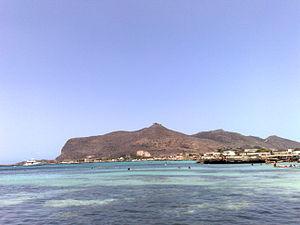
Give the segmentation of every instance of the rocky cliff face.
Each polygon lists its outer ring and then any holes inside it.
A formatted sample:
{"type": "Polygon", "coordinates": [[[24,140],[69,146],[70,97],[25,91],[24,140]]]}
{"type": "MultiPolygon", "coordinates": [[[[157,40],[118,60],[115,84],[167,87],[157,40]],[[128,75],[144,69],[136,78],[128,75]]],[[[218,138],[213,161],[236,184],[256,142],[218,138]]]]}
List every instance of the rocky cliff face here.
{"type": "Polygon", "coordinates": [[[202,153],[215,150],[219,148],[230,147],[242,147],[246,148],[261,147],[279,149],[293,148],[300,147],[300,143],[277,137],[270,137],[266,139],[262,139],[257,137],[245,136],[237,133],[220,130],[205,132],[201,132],[194,135],[188,135],[168,129],[159,124],[156,123],[151,126],[137,131],[119,131],[97,136],[77,138],[73,138],[67,141],[61,151],[61,155],[56,159],[60,161],[81,159],[89,157],[96,158],[115,158],[123,156],[130,156],[135,157],[138,151],[148,152],[152,156],[167,156],[185,152],[188,153],[202,153]]]}

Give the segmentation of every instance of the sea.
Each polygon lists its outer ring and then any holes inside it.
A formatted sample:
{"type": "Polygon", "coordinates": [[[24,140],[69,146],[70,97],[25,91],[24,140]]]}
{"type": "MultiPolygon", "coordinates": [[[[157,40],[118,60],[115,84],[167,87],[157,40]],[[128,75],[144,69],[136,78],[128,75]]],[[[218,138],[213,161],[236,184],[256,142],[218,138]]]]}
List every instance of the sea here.
{"type": "Polygon", "coordinates": [[[208,165],[198,164],[194,161],[143,161],[141,162],[113,162],[67,165],[20,166],[14,167],[0,167],[0,224],[23,224],[28,225],[41,224],[119,224],[123,225],[166,224],[195,224],[199,225],[230,224],[260,225],[265,224],[275,225],[292,224],[300,224],[300,168],[275,168],[271,165],[262,164],[224,165],[208,165]]]}

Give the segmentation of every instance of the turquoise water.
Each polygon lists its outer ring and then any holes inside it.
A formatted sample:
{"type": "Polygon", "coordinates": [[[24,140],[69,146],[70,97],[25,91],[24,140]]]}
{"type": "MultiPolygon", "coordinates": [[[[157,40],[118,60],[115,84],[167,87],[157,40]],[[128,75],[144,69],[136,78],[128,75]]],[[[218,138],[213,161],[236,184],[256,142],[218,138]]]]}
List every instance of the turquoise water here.
{"type": "Polygon", "coordinates": [[[300,224],[300,168],[275,168],[270,165],[201,165],[192,161],[170,162],[154,162],[132,162],[102,163],[71,165],[49,165],[33,167],[0,167],[0,224],[273,224],[300,224]]]}

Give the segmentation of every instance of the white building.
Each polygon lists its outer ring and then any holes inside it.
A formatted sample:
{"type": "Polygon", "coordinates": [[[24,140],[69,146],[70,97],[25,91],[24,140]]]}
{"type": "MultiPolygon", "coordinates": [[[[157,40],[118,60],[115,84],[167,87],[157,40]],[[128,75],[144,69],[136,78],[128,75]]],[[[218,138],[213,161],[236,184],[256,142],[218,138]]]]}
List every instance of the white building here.
{"type": "Polygon", "coordinates": [[[203,155],[206,157],[217,157],[221,156],[221,153],[219,152],[208,152],[203,155]]]}
{"type": "Polygon", "coordinates": [[[236,155],[235,151],[229,150],[225,151],[223,151],[222,155],[227,156],[235,156],[236,155]]]}
{"type": "Polygon", "coordinates": [[[140,157],[151,157],[151,154],[147,151],[140,150],[136,152],[136,155],[140,157]]]}
{"type": "Polygon", "coordinates": [[[288,153],[294,155],[300,155],[300,150],[298,149],[288,149],[288,153]]]}

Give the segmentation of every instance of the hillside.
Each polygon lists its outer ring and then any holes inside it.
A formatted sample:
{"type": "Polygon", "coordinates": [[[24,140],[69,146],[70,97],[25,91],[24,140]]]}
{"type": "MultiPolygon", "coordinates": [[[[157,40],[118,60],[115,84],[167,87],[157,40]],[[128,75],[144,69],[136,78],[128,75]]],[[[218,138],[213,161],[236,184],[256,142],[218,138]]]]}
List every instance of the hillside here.
{"type": "Polygon", "coordinates": [[[129,156],[134,157],[137,155],[137,151],[147,151],[153,156],[167,156],[185,152],[188,153],[202,153],[215,150],[219,148],[254,148],[258,147],[275,149],[300,148],[300,143],[275,136],[264,139],[252,136],[247,136],[237,133],[220,130],[201,132],[193,135],[189,135],[168,129],[160,124],[156,123],[149,127],[135,131],[119,131],[97,136],[74,138],[68,140],[63,147],[60,154],[57,158],[58,161],[73,160],[85,158],[89,157],[94,158],[115,158],[123,156],[129,156]]]}
{"type": "Polygon", "coordinates": [[[276,149],[278,150],[283,149],[294,148],[298,148],[300,147],[300,143],[295,141],[293,141],[279,137],[275,136],[271,136],[265,139],[259,138],[261,137],[250,136],[246,136],[235,132],[231,132],[225,131],[220,129],[220,130],[209,131],[203,132],[198,133],[191,136],[196,137],[202,139],[207,139],[212,140],[221,144],[225,147],[238,148],[261,148],[276,149]]]}
{"type": "Polygon", "coordinates": [[[279,149],[299,148],[300,148],[300,143],[298,142],[283,138],[279,137],[275,135],[274,135],[264,139],[265,143],[272,145],[274,148],[279,149]]]}
{"type": "Polygon", "coordinates": [[[172,155],[183,152],[197,152],[195,153],[211,151],[221,146],[220,144],[210,140],[204,140],[168,129],[159,124],[155,123],[150,127],[135,131],[130,132],[128,131],[123,131],[113,132],[108,134],[96,136],[79,138],[74,138],[67,141],[62,150],[60,156],[56,159],[60,161],[84,158],[89,156],[97,158],[104,157],[111,158],[123,156],[136,156],[136,152],[141,150],[149,152],[153,156],[165,156],[172,155]]]}

